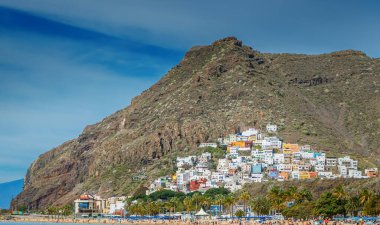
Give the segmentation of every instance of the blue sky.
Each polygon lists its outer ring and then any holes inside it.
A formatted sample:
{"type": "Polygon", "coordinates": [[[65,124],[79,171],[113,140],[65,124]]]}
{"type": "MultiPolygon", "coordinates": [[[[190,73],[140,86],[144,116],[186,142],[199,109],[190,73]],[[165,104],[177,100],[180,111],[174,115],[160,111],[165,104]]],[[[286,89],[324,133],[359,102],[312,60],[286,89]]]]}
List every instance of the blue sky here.
{"type": "Polygon", "coordinates": [[[168,0],[158,1],[128,1],[68,0],[62,1],[40,0],[0,0],[0,178],[0,182],[22,178],[27,168],[39,155],[69,139],[77,137],[86,125],[94,123],[117,110],[129,105],[131,98],[148,88],[163,76],[169,69],[178,63],[189,48],[194,45],[206,45],[217,39],[232,35],[237,37],[245,43],[262,52],[283,52],[316,54],[345,49],[355,49],[363,51],[371,57],[380,57],[380,22],[380,1],[320,0],[216,1],[204,1],[199,0],[187,1],[168,0]]]}

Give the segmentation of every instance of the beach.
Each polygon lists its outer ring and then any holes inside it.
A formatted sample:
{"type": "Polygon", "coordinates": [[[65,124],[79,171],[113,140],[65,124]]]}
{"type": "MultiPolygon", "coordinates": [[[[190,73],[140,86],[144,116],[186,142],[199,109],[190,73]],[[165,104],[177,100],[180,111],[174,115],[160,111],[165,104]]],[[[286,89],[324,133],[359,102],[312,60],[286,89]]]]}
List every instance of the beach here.
{"type": "Polygon", "coordinates": [[[139,220],[117,219],[101,218],[97,219],[79,218],[51,218],[47,217],[25,216],[17,216],[10,218],[6,219],[4,218],[0,219],[0,224],[20,225],[31,224],[42,224],[40,223],[49,224],[63,224],[67,225],[72,224],[128,224],[149,225],[153,224],[172,225],[204,225],[208,224],[213,225],[258,225],[262,224],[273,225],[318,225],[316,224],[332,225],[367,224],[374,224],[379,225],[379,222],[351,221],[323,221],[307,220],[303,221],[299,220],[269,220],[265,221],[249,220],[224,220],[202,219],[193,221],[187,220],[139,220]]]}

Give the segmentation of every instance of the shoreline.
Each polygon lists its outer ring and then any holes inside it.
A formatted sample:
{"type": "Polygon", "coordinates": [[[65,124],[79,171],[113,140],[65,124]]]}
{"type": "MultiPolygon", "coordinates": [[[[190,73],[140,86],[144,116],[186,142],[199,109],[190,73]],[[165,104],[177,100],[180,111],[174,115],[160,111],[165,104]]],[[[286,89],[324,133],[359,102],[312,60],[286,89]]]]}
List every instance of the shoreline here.
{"type": "MultiPolygon", "coordinates": [[[[8,220],[0,217],[0,223],[6,224],[19,223],[45,223],[49,224],[53,223],[72,224],[133,224],[144,225],[154,225],[158,224],[169,225],[204,225],[208,224],[217,225],[259,225],[263,224],[270,225],[314,225],[316,224],[314,220],[297,221],[289,220],[269,220],[261,222],[253,220],[228,220],[222,221],[213,219],[197,220],[193,221],[187,220],[140,220],[116,219],[103,218],[99,219],[75,218],[64,218],[56,219],[52,218],[30,217],[13,217],[8,220]]],[[[362,225],[367,224],[365,221],[357,222],[330,221],[327,223],[322,222],[317,224],[330,225],[347,225],[358,224],[362,225]]],[[[371,224],[380,224],[379,222],[371,224]]]]}

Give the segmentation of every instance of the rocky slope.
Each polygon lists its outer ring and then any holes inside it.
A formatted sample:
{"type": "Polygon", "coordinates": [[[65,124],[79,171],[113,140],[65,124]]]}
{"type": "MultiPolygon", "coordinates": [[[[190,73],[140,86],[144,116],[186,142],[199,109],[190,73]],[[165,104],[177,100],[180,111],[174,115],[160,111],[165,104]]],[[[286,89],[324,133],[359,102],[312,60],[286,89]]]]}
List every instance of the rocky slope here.
{"type": "Polygon", "coordinates": [[[176,155],[194,151],[199,142],[212,141],[221,136],[249,127],[263,127],[269,122],[280,125],[280,135],[287,141],[311,144],[333,155],[350,154],[360,160],[362,165],[380,165],[380,143],[379,139],[380,129],[380,60],[371,58],[358,51],[348,50],[319,55],[281,54],[268,54],[255,51],[235,38],[224,38],[208,46],[193,47],[186,54],[180,63],[169,71],[163,78],[150,88],[132,100],[131,105],[113,114],[96,124],[86,127],[78,138],[65,143],[40,156],[30,167],[26,175],[24,190],[12,204],[25,204],[32,208],[42,208],[54,203],[58,205],[68,203],[83,191],[92,191],[105,196],[120,194],[130,194],[149,182],[154,177],[172,171],[172,159],[176,155]]]}

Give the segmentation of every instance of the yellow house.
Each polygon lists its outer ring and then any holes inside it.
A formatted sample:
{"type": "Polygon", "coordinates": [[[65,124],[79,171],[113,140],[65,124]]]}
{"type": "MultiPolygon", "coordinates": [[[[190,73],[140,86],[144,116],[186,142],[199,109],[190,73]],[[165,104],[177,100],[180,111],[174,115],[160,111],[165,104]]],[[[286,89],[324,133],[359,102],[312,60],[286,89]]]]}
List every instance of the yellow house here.
{"type": "Polygon", "coordinates": [[[293,155],[292,154],[292,150],[290,149],[283,149],[283,154],[293,155]]]}
{"type": "Polygon", "coordinates": [[[305,171],[300,171],[299,174],[299,178],[302,179],[309,179],[310,177],[310,176],[309,172],[305,171]]]}
{"type": "Polygon", "coordinates": [[[257,139],[256,135],[252,135],[254,136],[249,136],[248,139],[248,141],[256,141],[257,139]]]}

